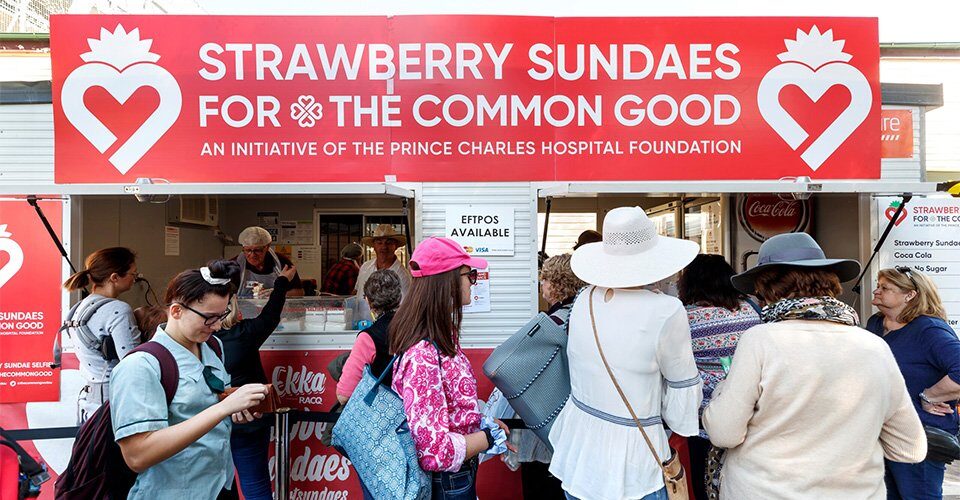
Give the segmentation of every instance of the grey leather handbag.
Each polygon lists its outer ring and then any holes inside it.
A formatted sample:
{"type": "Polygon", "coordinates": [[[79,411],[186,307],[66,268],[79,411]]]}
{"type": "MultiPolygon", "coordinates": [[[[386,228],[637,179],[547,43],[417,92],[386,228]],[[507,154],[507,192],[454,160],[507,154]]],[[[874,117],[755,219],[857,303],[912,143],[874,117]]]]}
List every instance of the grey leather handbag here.
{"type": "Polygon", "coordinates": [[[482,367],[484,372],[507,399],[514,410],[529,428],[552,450],[548,437],[553,422],[565,404],[571,392],[568,362],[566,353],[567,339],[567,325],[571,307],[567,305],[550,315],[541,312],[493,351],[482,367]]]}

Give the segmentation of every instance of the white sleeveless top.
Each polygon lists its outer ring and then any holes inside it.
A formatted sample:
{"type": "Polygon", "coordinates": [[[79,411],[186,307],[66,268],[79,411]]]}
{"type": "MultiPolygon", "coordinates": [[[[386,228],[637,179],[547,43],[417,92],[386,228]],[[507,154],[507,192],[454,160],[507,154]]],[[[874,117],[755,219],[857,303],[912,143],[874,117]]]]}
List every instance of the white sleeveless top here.
{"type": "MultiPolygon", "coordinates": [[[[591,287],[587,287],[578,296],[570,316],[568,350],[572,395],[553,425],[550,436],[555,451],[549,471],[562,480],[564,490],[576,497],[602,500],[611,499],[640,498],[663,487],[662,474],[601,361],[592,330],[589,309],[591,287]]],[[[597,327],[604,353],[616,377],[662,460],[669,459],[670,448],[663,423],[679,435],[692,436],[698,433],[698,410],[702,397],[702,385],[692,352],[690,332],[686,312],[680,301],[673,297],[648,290],[615,289],[611,302],[603,301],[607,288],[598,287],[593,300],[597,327]]]]}

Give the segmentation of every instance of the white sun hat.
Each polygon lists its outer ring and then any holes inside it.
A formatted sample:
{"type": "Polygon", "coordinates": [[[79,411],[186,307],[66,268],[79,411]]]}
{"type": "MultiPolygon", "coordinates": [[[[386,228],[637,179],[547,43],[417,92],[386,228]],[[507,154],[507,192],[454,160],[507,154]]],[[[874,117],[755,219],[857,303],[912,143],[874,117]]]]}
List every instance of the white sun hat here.
{"type": "Polygon", "coordinates": [[[602,242],[586,244],[577,249],[572,256],[571,265],[574,274],[587,283],[608,288],[627,288],[651,284],[673,275],[688,265],[699,252],[700,246],[695,242],[658,235],[654,222],[649,219],[643,209],[638,207],[621,207],[612,210],[606,215],[603,225],[602,242]]]}

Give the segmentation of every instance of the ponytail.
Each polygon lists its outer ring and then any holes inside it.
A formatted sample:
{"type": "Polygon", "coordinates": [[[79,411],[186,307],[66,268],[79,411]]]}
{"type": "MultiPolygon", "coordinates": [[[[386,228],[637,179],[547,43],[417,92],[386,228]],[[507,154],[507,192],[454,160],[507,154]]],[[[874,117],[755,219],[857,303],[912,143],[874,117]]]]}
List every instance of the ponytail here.
{"type": "Polygon", "coordinates": [[[98,250],[87,257],[85,261],[85,270],[73,274],[62,286],[69,291],[82,289],[92,284],[101,285],[105,282],[114,274],[125,276],[132,268],[136,259],[136,254],[128,248],[122,247],[112,247],[98,250]]]}
{"type": "Polygon", "coordinates": [[[200,269],[194,269],[183,271],[171,280],[167,288],[164,299],[167,305],[177,302],[188,304],[201,301],[207,294],[213,294],[222,297],[229,297],[235,293],[236,289],[233,281],[239,281],[239,264],[231,260],[216,260],[208,263],[206,268],[211,280],[228,280],[223,284],[207,281],[200,269]]]}
{"type": "Polygon", "coordinates": [[[63,285],[63,288],[71,292],[85,288],[90,284],[89,273],[88,269],[72,274],[63,285]]]}

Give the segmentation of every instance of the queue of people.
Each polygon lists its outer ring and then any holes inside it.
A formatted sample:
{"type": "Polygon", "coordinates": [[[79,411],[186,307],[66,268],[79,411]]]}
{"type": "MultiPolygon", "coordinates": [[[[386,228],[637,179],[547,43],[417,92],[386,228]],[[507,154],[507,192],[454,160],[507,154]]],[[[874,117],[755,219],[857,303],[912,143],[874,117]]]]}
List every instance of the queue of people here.
{"type": "MultiPolygon", "coordinates": [[[[460,346],[462,308],[471,302],[470,288],[486,260],[469,256],[454,240],[429,237],[418,244],[405,268],[395,254],[408,240],[385,224],[363,240],[377,256],[359,265],[360,248],[344,248],[338,273],[369,306],[375,321],[360,333],[344,365],[335,394],[341,403],[349,402],[366,366],[377,377],[394,361],[386,383],[401,398],[420,466],[432,481],[432,499],[475,499],[480,454],[499,456],[521,468],[525,498],[653,499],[682,498],[690,475],[690,498],[941,498],[945,462],[931,457],[926,435],[932,432],[958,435],[957,401],[960,397],[960,341],[948,324],[935,284],[917,269],[901,268],[880,270],[872,304],[880,311],[862,328],[855,310],[839,300],[843,283],[859,276],[857,261],[828,258],[809,234],[793,233],[772,237],[761,246],[758,265],[739,274],[719,255],[699,255],[696,243],[660,236],[642,208],[622,207],[607,213],[601,234],[584,233],[573,253],[546,259],[540,276],[541,294],[566,327],[571,395],[553,424],[547,444],[528,431],[511,431],[499,420],[484,417],[473,368],[460,346]],[[670,436],[686,437],[691,470],[685,472],[670,436]],[[678,274],[678,299],[662,292],[655,284],[678,274]]],[[[245,498],[271,498],[268,463],[269,422],[249,410],[268,395],[259,349],[277,326],[286,297],[303,293],[295,267],[272,250],[268,232],[250,227],[241,234],[242,255],[181,273],[168,284],[164,306],[136,314],[117,297],[132,287],[138,276],[134,252],[120,248],[98,250],[64,286],[70,290],[92,287],[86,301],[106,300],[84,326],[115,349],[111,358],[100,345],[77,347],[85,382],[80,405],[81,420],[109,398],[115,438],[128,466],[140,474],[129,497],[236,498],[235,469],[245,498]],[[135,350],[143,330],[172,354],[180,371],[172,404],[165,402],[157,360],[135,350]],[[270,297],[258,317],[241,317],[237,297],[270,297]],[[240,388],[222,398],[228,386],[240,388]]]]}

